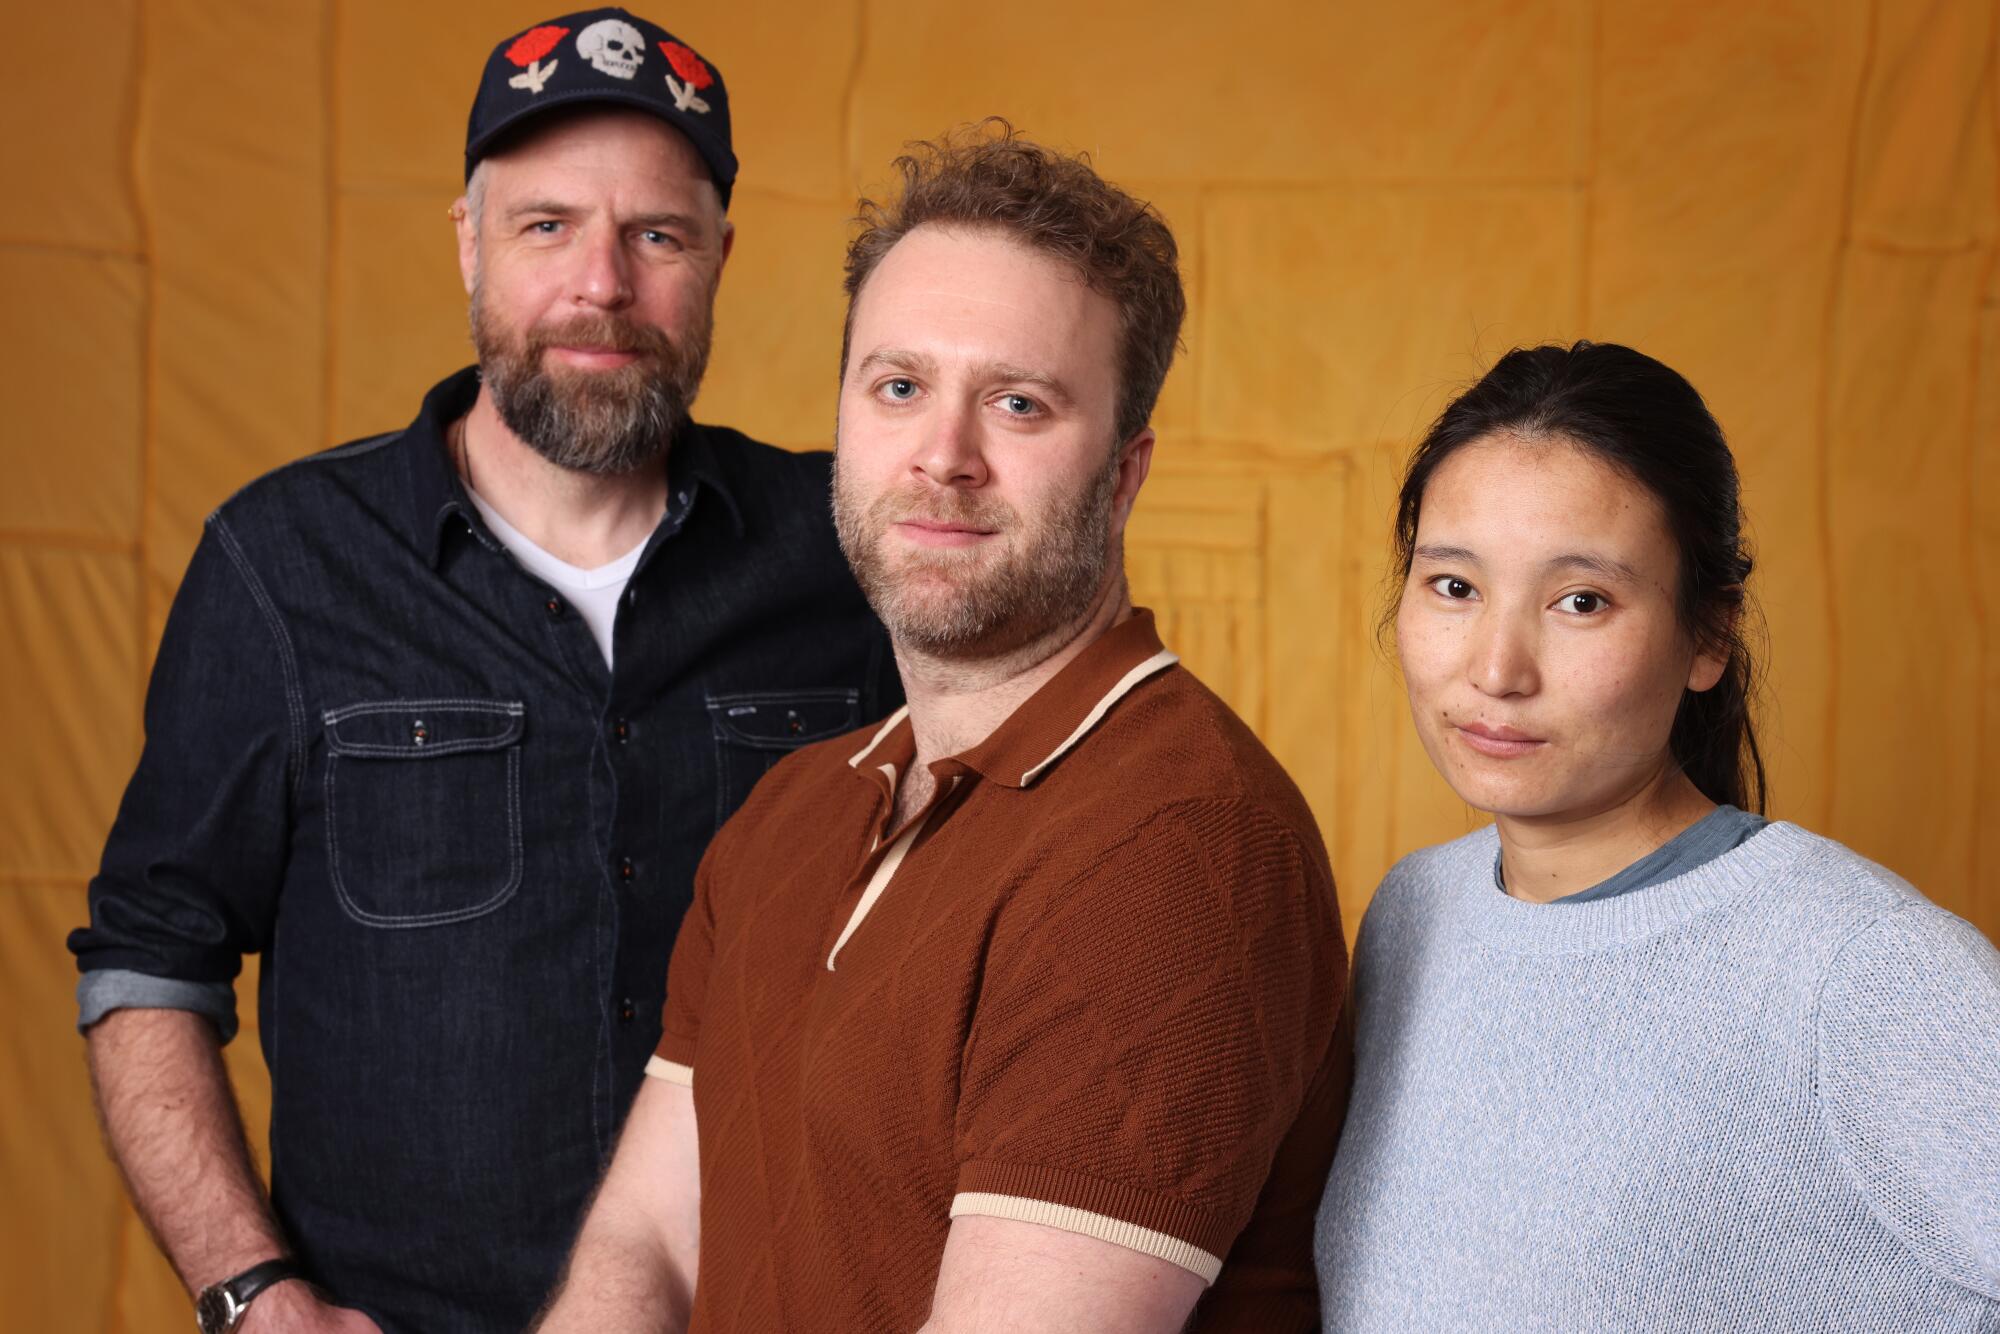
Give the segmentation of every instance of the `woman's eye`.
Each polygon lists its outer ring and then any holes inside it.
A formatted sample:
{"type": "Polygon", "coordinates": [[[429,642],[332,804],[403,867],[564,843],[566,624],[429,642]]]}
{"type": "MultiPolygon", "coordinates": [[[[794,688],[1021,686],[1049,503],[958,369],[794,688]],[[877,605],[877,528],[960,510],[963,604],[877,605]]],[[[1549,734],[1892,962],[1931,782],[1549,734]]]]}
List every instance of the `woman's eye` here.
{"type": "Polygon", "coordinates": [[[1440,595],[1453,600],[1466,600],[1475,596],[1475,590],[1468,582],[1458,577],[1445,575],[1436,577],[1429,581],[1429,586],[1440,595]]]}
{"type": "Polygon", "coordinates": [[[1599,594],[1583,592],[1566,595],[1557,602],[1559,607],[1568,612],[1579,615],[1590,615],[1602,610],[1606,600],[1599,594]]]}
{"type": "Polygon", "coordinates": [[[884,384],[883,391],[890,399],[897,401],[907,401],[914,397],[917,390],[914,382],[907,379],[892,379],[884,384]]]}

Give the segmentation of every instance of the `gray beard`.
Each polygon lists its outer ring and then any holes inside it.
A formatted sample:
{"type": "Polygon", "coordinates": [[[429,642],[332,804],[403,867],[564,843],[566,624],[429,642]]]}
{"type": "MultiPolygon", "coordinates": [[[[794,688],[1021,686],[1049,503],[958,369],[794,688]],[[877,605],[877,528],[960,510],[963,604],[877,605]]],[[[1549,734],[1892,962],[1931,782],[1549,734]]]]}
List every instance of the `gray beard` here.
{"type": "Polygon", "coordinates": [[[513,433],[554,466],[596,476],[623,475],[660,462],[688,413],[704,374],[711,343],[712,321],[706,316],[677,343],[661,331],[600,314],[575,321],[559,329],[533,329],[517,338],[488,317],[476,283],[469,312],[483,379],[501,419],[513,433]],[[639,351],[640,359],[614,371],[569,375],[548,371],[542,357],[547,348],[582,331],[589,341],[639,351]]]}
{"type": "Polygon", "coordinates": [[[688,407],[657,382],[642,386],[636,394],[619,398],[558,388],[546,373],[538,371],[518,381],[490,372],[485,376],[498,414],[511,431],[550,463],[567,470],[599,476],[627,474],[661,460],[688,407]]]}

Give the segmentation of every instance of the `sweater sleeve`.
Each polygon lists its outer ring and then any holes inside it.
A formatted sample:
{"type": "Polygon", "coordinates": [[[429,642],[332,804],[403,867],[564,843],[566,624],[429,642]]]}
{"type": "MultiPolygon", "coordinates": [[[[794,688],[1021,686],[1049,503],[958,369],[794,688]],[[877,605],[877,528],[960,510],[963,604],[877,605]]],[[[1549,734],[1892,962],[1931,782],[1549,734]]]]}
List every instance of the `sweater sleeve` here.
{"type": "Polygon", "coordinates": [[[1819,1003],[1817,1089],[1825,1122],[1852,1177],[1877,1216],[1917,1258],[1946,1279],[1989,1298],[2000,1299],[2000,1076],[2000,954],[1968,923],[1928,903],[1913,901],[1877,919],[1851,939],[1830,966],[1819,1003]]]}

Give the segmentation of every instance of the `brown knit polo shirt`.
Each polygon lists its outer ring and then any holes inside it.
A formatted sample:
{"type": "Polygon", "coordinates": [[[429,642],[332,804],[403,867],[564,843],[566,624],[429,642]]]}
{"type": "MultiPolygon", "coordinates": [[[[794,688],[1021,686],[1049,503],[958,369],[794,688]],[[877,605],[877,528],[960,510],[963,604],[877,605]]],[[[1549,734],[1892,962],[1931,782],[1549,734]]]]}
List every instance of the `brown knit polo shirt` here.
{"type": "Polygon", "coordinates": [[[1094,642],[977,747],[933,764],[938,794],[903,830],[888,829],[895,781],[915,759],[908,718],[803,750],[775,767],[709,848],[672,958],[662,1040],[648,1073],[693,1084],[698,1119],[702,1231],[694,1326],[698,1330],[914,1331],[926,1318],[951,1217],[981,1213],[1081,1232],[1171,1261],[1209,1280],[1195,1328],[1279,1331],[1317,1325],[1310,1236],[1347,1096],[1343,941],[1325,852],[1307,805],[1275,760],[1225,705],[1165,653],[1143,610],[1094,642]]]}

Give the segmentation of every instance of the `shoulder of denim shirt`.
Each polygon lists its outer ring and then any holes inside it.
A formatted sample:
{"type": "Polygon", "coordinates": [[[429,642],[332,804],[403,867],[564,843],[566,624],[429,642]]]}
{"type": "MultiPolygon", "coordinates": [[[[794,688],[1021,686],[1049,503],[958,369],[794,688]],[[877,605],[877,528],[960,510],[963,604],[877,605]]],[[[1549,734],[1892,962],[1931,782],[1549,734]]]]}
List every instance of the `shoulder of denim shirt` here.
{"type": "Polygon", "coordinates": [[[302,456],[261,475],[237,490],[208,516],[210,526],[224,526],[240,540],[259,546],[267,539],[289,546],[303,536],[331,533],[346,541],[362,540],[372,526],[406,534],[412,545],[435,554],[437,534],[444,516],[469,506],[444,447],[444,428],[470,408],[479,388],[476,368],[467,367],[441,380],[426,394],[415,420],[401,429],[365,437],[302,456]]]}
{"type": "Polygon", "coordinates": [[[823,449],[794,450],[760,442],[735,429],[709,424],[692,424],[675,442],[668,466],[671,477],[698,480],[704,488],[719,493],[736,521],[738,534],[752,536],[807,528],[831,536],[831,453],[823,449]]]}

